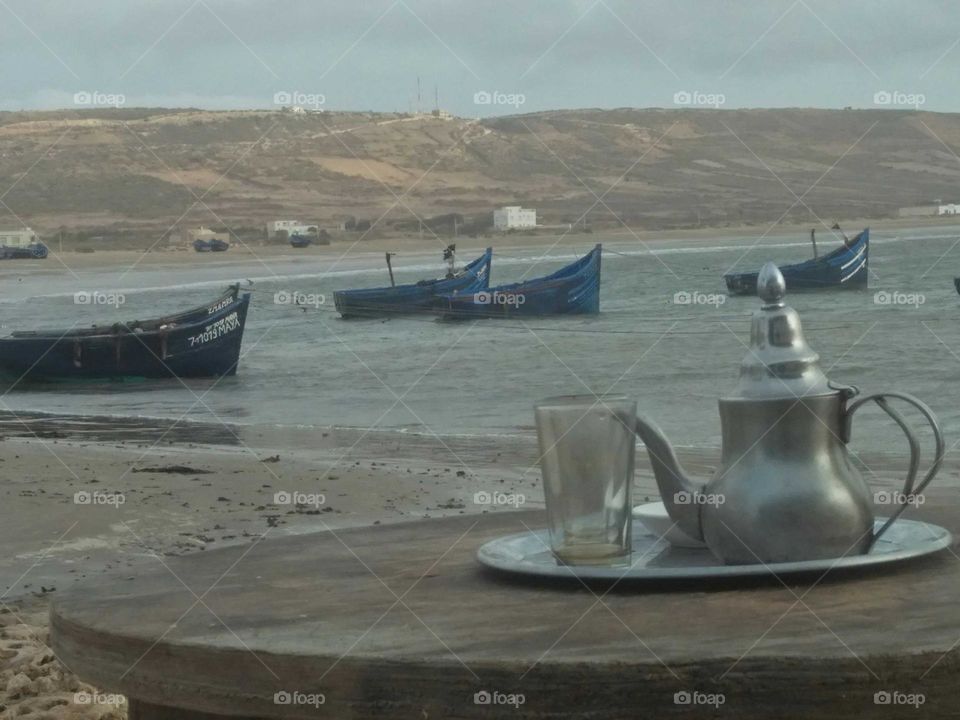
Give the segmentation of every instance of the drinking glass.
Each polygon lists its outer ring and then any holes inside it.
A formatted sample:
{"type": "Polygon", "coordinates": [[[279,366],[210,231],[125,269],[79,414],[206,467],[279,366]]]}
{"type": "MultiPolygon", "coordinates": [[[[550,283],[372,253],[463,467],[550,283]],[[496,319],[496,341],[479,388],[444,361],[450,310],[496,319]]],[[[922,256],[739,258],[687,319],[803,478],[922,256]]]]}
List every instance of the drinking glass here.
{"type": "Polygon", "coordinates": [[[534,405],[551,548],[556,558],[564,564],[618,564],[629,560],[632,516],[631,489],[633,480],[636,437],[634,431],[636,402],[621,395],[570,395],[545,399],[534,405]]]}

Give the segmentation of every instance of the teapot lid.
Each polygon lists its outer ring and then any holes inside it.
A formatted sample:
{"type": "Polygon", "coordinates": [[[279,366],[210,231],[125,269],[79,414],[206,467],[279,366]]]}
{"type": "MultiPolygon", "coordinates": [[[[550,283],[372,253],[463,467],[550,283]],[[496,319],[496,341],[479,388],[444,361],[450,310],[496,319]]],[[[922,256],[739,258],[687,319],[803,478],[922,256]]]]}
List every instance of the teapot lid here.
{"type": "Polygon", "coordinates": [[[754,312],[752,320],[750,347],[740,366],[740,382],[732,398],[759,399],[799,398],[805,396],[831,394],[835,392],[819,365],[819,355],[809,346],[804,338],[799,314],[784,303],[786,285],[783,275],[774,263],[768,262],[762,267],[757,280],[757,293],[763,303],[760,309],[754,312]]]}

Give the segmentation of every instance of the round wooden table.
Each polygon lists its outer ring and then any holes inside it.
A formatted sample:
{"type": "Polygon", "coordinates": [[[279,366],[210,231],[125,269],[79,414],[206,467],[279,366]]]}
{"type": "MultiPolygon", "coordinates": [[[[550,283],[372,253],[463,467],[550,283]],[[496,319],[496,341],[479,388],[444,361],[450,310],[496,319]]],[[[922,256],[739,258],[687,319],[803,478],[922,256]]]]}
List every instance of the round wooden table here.
{"type": "MultiPolygon", "coordinates": [[[[478,546],[491,538],[544,525],[541,512],[503,512],[280,538],[173,559],[153,560],[135,576],[78,586],[56,601],[51,610],[52,645],[67,667],[105,691],[126,694],[133,718],[204,718],[222,715],[267,718],[628,718],[723,714],[739,718],[954,717],[960,695],[956,646],[960,641],[960,562],[952,549],[919,561],[854,575],[734,585],[631,588],[519,582],[480,568],[473,557],[478,546]]],[[[919,516],[956,531],[957,508],[942,506],[919,516]]]]}

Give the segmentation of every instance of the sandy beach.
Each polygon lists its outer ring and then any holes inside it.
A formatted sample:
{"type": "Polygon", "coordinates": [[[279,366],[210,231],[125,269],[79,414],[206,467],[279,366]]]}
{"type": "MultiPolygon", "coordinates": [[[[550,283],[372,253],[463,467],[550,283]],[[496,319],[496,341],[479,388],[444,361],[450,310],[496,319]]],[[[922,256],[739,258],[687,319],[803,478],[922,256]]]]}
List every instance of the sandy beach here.
{"type": "MultiPolygon", "coordinates": [[[[486,237],[461,237],[439,236],[426,232],[422,235],[404,235],[369,237],[345,235],[329,245],[316,245],[299,250],[280,244],[266,244],[232,239],[229,252],[199,256],[190,248],[183,246],[169,247],[160,242],[148,250],[122,248],[92,252],[76,252],[68,245],[61,250],[54,241],[50,246],[51,256],[45,263],[31,262],[1,269],[31,268],[35,271],[66,272],[66,268],[77,270],[127,268],[133,265],[148,267],[178,266],[198,263],[239,264],[260,258],[266,262],[290,260],[350,258],[386,252],[416,253],[437,251],[454,242],[463,248],[491,246],[503,252],[513,249],[581,247],[590,243],[594,235],[613,241],[674,244],[678,243],[705,244],[731,237],[775,238],[809,232],[812,227],[825,239],[829,231],[814,220],[807,223],[787,223],[689,228],[674,230],[642,230],[614,225],[586,233],[576,229],[551,232],[540,231],[535,234],[497,234],[486,237]]],[[[903,229],[929,228],[932,232],[954,229],[951,217],[920,217],[893,218],[858,218],[845,220],[841,225],[849,234],[868,226],[874,233],[895,233],[903,229]]]]}
{"type": "Polygon", "coordinates": [[[0,439],[6,520],[0,527],[0,541],[7,550],[0,564],[3,593],[0,608],[0,709],[5,717],[46,718],[109,718],[125,716],[125,708],[105,702],[83,703],[84,697],[100,697],[56,662],[47,644],[46,611],[49,598],[80,581],[123,582],[131,568],[167,557],[286,534],[324,531],[464,513],[499,512],[543,505],[535,471],[527,472],[537,456],[530,441],[493,443],[355,431],[284,432],[282,442],[273,434],[245,429],[220,433],[227,445],[154,444],[146,439],[102,441],[79,440],[44,423],[0,439]],[[504,504],[475,503],[477,492],[504,499],[504,504]]]}
{"type": "MultiPolygon", "coordinates": [[[[138,567],[164,562],[163,558],[288,534],[318,532],[433,517],[542,508],[542,496],[535,438],[527,435],[482,438],[336,429],[265,429],[224,426],[206,443],[187,443],[168,426],[78,423],[24,418],[24,423],[6,421],[0,434],[4,483],[2,498],[8,520],[0,528],[0,542],[8,551],[0,562],[3,597],[0,607],[0,683],[4,718],[124,718],[125,706],[110,704],[115,699],[83,684],[57,662],[47,644],[46,611],[48,601],[78,581],[124,583],[138,567]]],[[[878,473],[870,480],[877,489],[896,488],[907,463],[901,456],[873,455],[861,459],[878,473]]],[[[679,455],[689,473],[707,477],[718,461],[717,449],[683,448],[679,455]]],[[[960,485],[960,463],[941,470],[941,479],[928,493],[926,512],[960,485]]],[[[658,498],[646,455],[639,454],[634,498],[637,503],[658,498]]]]}

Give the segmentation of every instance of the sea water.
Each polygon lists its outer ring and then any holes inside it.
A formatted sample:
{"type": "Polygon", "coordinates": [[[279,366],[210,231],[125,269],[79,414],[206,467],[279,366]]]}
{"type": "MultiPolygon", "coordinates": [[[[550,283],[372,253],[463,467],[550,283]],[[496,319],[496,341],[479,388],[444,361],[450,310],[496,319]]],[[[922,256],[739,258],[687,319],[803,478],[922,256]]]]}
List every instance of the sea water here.
{"type": "MultiPolygon", "coordinates": [[[[276,426],[337,426],[438,434],[490,435],[532,433],[534,401],[556,394],[617,392],[636,397],[642,413],[653,418],[677,445],[720,445],[717,398],[735,387],[739,365],[748,348],[751,313],[759,306],[756,298],[726,298],[722,278],[725,271],[757,269],[764,261],[791,262],[808,258],[813,251],[805,235],[759,238],[754,236],[642,242],[630,236],[579,235],[575,244],[524,246],[521,238],[494,253],[493,284],[548,274],[604,241],[600,315],[441,323],[428,316],[343,322],[333,310],[332,293],[337,289],[388,284],[381,253],[352,253],[343,258],[309,251],[284,257],[198,256],[195,262],[166,267],[145,264],[130,270],[65,270],[57,260],[9,262],[0,267],[0,334],[18,329],[59,328],[155,316],[208,302],[230,281],[239,280],[254,289],[237,376],[218,379],[3,386],[0,409],[75,415],[137,416],[276,426]],[[78,290],[123,296],[123,302],[76,304],[78,290]],[[310,300],[300,307],[282,300],[296,292],[310,300]]],[[[790,294],[787,301],[801,313],[805,334],[830,379],[872,392],[896,389],[926,399],[942,420],[949,445],[960,438],[960,300],[952,281],[960,272],[960,227],[943,227],[873,233],[870,248],[870,291],[790,294]]],[[[906,452],[906,442],[883,412],[858,412],[852,444],[856,449],[906,452]]],[[[398,283],[443,274],[440,252],[404,252],[399,242],[394,272],[398,283]]],[[[484,241],[459,239],[460,259],[479,256],[484,241]]],[[[819,241],[821,254],[836,246],[824,231],[819,241]]]]}

